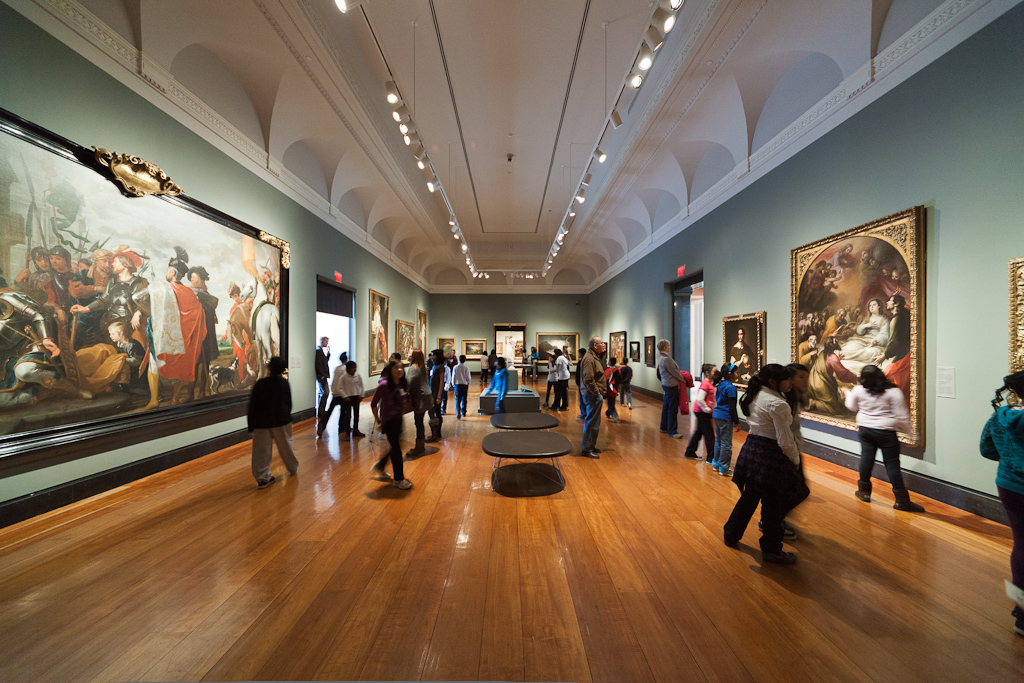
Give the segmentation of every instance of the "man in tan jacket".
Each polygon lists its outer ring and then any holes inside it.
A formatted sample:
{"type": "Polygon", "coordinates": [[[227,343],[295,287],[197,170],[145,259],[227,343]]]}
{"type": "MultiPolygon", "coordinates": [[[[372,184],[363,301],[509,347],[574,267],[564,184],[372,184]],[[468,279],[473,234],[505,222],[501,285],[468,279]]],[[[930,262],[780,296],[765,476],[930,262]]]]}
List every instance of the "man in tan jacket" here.
{"type": "Polygon", "coordinates": [[[590,338],[588,351],[580,361],[582,369],[580,390],[585,410],[584,417],[584,429],[581,456],[597,459],[601,451],[596,446],[601,418],[601,411],[607,387],[607,379],[604,372],[604,367],[600,357],[606,349],[606,345],[599,335],[590,338]]]}

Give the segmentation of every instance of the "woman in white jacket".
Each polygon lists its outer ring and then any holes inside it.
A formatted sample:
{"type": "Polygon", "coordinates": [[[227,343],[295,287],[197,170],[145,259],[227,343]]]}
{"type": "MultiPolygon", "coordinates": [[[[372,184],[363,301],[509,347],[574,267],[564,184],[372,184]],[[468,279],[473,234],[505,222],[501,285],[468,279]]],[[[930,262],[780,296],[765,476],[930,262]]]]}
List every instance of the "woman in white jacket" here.
{"type": "Polygon", "coordinates": [[[760,502],[763,527],[760,545],[764,562],[793,564],[798,560],[796,554],[783,551],[784,516],[810,494],[800,471],[800,454],[793,432],[793,411],[783,395],[791,389],[791,370],[779,364],[767,364],[749,383],[740,405],[748,419],[749,433],[736,461],[733,480],[742,493],[724,527],[724,542],[736,548],[760,502]]]}

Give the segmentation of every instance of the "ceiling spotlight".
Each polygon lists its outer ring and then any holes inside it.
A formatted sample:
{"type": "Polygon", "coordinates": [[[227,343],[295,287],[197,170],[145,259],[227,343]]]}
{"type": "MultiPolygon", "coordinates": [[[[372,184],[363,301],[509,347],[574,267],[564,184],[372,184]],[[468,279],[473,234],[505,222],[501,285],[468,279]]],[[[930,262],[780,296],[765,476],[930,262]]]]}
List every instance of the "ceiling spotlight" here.
{"type": "Polygon", "coordinates": [[[584,201],[585,189],[581,188],[577,194],[575,198],[578,203],[582,204],[584,201]]]}
{"type": "Polygon", "coordinates": [[[574,207],[571,207],[568,215],[573,218],[576,214],[575,213],[574,207]]]}
{"type": "Polygon", "coordinates": [[[392,81],[385,82],[386,97],[388,102],[392,104],[396,104],[400,101],[400,97],[398,93],[397,85],[392,81]]]}
{"type": "Polygon", "coordinates": [[[603,152],[599,147],[595,151],[595,155],[599,163],[604,163],[607,158],[607,154],[603,152]]]}
{"type": "Polygon", "coordinates": [[[659,7],[655,11],[653,15],[653,25],[666,34],[673,28],[675,21],[675,15],[659,7]]]}
{"type": "Polygon", "coordinates": [[[614,129],[616,129],[621,126],[623,122],[621,117],[618,112],[617,109],[613,109],[610,119],[614,129]]]}
{"type": "Polygon", "coordinates": [[[661,7],[670,11],[675,11],[679,9],[683,4],[684,0],[660,0],[659,4],[661,7]]]}
{"type": "Polygon", "coordinates": [[[638,61],[637,62],[637,67],[641,70],[645,71],[649,69],[653,62],[654,55],[652,50],[646,43],[642,43],[640,48],[638,61]]]}
{"type": "Polygon", "coordinates": [[[417,133],[410,131],[404,135],[404,141],[407,146],[410,146],[415,143],[420,143],[420,139],[417,133]]]}
{"type": "Polygon", "coordinates": [[[643,82],[643,77],[639,74],[634,71],[629,75],[628,81],[629,85],[635,89],[637,89],[641,86],[643,82]]]}
{"type": "Polygon", "coordinates": [[[412,129],[411,124],[411,120],[407,121],[402,121],[399,126],[400,131],[403,135],[407,135],[412,129]]]}
{"type": "Polygon", "coordinates": [[[395,110],[394,110],[392,114],[395,121],[397,122],[401,122],[410,118],[411,114],[409,110],[405,105],[402,105],[395,110]]]}
{"type": "Polygon", "coordinates": [[[418,144],[413,146],[413,154],[415,159],[426,162],[427,161],[426,156],[427,158],[426,151],[422,144],[418,144]]]}
{"type": "Polygon", "coordinates": [[[461,248],[464,253],[467,251],[468,251],[468,245],[467,245],[464,243],[463,242],[461,248]]]}
{"type": "MultiPolygon", "coordinates": [[[[454,233],[456,234],[453,234],[454,239],[458,240],[460,239],[460,235],[458,233],[454,233]]],[[[453,230],[454,232],[454,229],[453,230]]]]}
{"type": "Polygon", "coordinates": [[[484,276],[485,279],[489,279],[490,276],[489,273],[485,273],[484,276]]]}
{"type": "Polygon", "coordinates": [[[427,186],[430,192],[434,192],[436,190],[440,187],[440,183],[435,174],[431,174],[431,176],[427,183],[427,186]]]}
{"type": "Polygon", "coordinates": [[[656,51],[663,46],[664,37],[661,31],[659,31],[657,27],[652,25],[647,30],[645,34],[645,40],[652,51],[656,51]]]}
{"type": "Polygon", "coordinates": [[[449,225],[452,226],[453,233],[456,229],[455,227],[456,223],[454,215],[450,215],[449,221],[449,225]]]}
{"type": "Polygon", "coordinates": [[[589,186],[590,182],[592,178],[592,174],[591,173],[587,173],[584,177],[582,181],[582,185],[585,186],[589,186]]]}

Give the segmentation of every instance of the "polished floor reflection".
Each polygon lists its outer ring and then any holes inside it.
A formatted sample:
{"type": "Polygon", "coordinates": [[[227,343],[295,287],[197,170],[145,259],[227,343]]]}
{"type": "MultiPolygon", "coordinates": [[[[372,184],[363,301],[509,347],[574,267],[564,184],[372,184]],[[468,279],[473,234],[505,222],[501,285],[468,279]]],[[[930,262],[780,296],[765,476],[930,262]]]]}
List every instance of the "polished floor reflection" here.
{"type": "MultiPolygon", "coordinates": [[[[368,478],[370,464],[386,447],[380,436],[342,443],[334,433],[317,443],[311,421],[297,426],[295,436],[300,472],[289,478],[275,455],[276,485],[258,492],[249,470],[249,444],[243,444],[0,532],[0,681],[370,679],[632,681],[1021,681],[1024,677],[1024,639],[1014,636],[1004,589],[1010,544],[1008,529],[922,497],[928,515],[895,512],[884,484],[870,506],[853,498],[855,473],[808,457],[811,498],[792,515],[801,536],[787,547],[801,556],[796,567],[761,566],[753,524],[738,551],[723,546],[720,529],[738,495],[730,480],[682,456],[685,444],[658,433],[659,405],[634,395],[634,411],[620,410],[621,422],[601,425],[601,460],[561,457],[567,489],[550,497],[510,499],[491,492],[492,461],[480,451],[481,438],[492,430],[486,417],[446,418],[440,452],[405,463],[410,492],[368,478]]],[[[560,413],[562,431],[578,449],[582,428],[574,410],[560,413]]]]}

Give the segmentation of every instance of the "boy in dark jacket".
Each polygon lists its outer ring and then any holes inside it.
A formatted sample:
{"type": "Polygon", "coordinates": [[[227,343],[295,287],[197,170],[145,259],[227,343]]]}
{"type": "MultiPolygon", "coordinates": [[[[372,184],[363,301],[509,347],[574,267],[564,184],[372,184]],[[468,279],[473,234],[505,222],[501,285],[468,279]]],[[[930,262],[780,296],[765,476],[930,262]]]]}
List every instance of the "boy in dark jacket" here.
{"type": "Polygon", "coordinates": [[[247,417],[248,431],[253,434],[252,471],[260,490],[276,482],[270,471],[274,441],[277,443],[279,454],[290,474],[295,475],[299,465],[293,449],[291,415],[292,405],[289,383],[283,376],[286,366],[282,358],[275,356],[267,364],[269,376],[257,381],[252,390],[247,417]]]}

